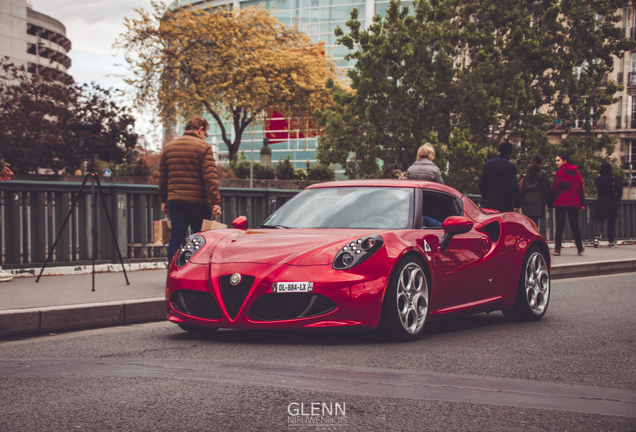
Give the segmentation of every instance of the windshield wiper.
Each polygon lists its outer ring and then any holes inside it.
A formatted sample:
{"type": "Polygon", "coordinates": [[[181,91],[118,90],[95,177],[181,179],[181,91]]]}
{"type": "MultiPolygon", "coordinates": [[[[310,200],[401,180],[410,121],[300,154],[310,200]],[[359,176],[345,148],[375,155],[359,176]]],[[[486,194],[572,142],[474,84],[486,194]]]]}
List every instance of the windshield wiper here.
{"type": "Polygon", "coordinates": [[[266,229],[290,229],[289,227],[282,225],[260,225],[259,228],[266,229]]]}

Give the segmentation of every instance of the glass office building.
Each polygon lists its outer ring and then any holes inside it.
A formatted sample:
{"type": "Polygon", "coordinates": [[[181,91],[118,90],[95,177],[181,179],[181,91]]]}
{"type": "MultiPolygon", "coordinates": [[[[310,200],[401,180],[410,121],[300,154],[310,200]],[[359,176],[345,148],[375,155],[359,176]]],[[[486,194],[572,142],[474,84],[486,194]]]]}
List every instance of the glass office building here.
{"type": "MultiPolygon", "coordinates": [[[[311,37],[314,42],[324,42],[326,53],[332,57],[339,68],[345,69],[353,65],[343,59],[348,52],[347,48],[336,44],[335,29],[339,26],[347,33],[346,23],[350,18],[351,11],[355,8],[359,10],[358,17],[363,27],[367,27],[375,14],[383,15],[390,4],[388,0],[377,1],[373,0],[251,0],[247,1],[231,0],[210,1],[192,0],[177,0],[170,5],[171,9],[190,5],[238,8],[244,9],[250,6],[264,5],[284,25],[298,25],[300,29],[311,37]]],[[[261,126],[250,127],[243,136],[240,151],[244,151],[249,161],[253,154],[255,162],[259,160],[261,147],[266,134],[270,141],[273,165],[289,156],[296,168],[306,168],[306,162],[315,163],[317,138],[300,130],[288,130],[283,127],[285,119],[273,118],[266,130],[261,126]]],[[[222,140],[220,129],[215,121],[211,121],[208,140],[219,147],[218,155],[221,163],[228,163],[226,147],[222,140]]],[[[231,122],[227,121],[226,130],[231,130],[231,122]]],[[[412,2],[405,2],[402,4],[410,6],[412,2]]]]}

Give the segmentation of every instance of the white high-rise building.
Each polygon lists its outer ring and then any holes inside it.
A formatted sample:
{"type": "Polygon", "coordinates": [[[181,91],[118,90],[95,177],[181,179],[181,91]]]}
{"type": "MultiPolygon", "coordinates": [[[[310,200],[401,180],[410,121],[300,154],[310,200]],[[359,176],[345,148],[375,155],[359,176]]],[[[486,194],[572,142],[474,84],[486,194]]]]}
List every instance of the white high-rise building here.
{"type": "Polygon", "coordinates": [[[53,74],[60,79],[70,79],[68,72],[72,62],[67,53],[71,50],[71,42],[66,36],[66,28],[61,22],[49,16],[34,10],[26,0],[0,0],[0,57],[7,57],[16,65],[25,65],[30,73],[42,73],[46,71],[53,74]]]}

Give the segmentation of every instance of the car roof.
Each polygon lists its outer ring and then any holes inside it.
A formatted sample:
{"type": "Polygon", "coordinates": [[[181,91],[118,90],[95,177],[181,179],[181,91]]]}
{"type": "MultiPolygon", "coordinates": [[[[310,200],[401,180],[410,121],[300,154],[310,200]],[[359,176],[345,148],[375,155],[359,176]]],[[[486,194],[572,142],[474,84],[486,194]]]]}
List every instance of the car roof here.
{"type": "Polygon", "coordinates": [[[348,180],[320,183],[318,183],[308,186],[307,189],[319,188],[342,187],[386,187],[417,188],[438,191],[448,193],[461,199],[462,195],[460,192],[449,186],[435,182],[419,180],[380,179],[369,179],[367,180],[348,180]]]}

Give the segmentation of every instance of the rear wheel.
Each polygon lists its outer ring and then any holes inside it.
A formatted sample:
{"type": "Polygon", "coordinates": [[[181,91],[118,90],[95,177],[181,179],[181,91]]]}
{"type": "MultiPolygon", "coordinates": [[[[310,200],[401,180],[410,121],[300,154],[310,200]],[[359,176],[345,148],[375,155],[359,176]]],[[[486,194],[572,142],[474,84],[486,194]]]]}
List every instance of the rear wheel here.
{"type": "Polygon", "coordinates": [[[430,293],[428,277],[424,266],[414,257],[408,257],[400,262],[392,275],[385,295],[383,325],[390,335],[402,341],[410,341],[418,339],[422,334],[424,329],[429,310],[429,297],[430,293]]]}
{"type": "Polygon", "coordinates": [[[546,253],[538,248],[534,247],[529,250],[523,265],[513,309],[503,311],[504,315],[509,319],[514,320],[533,321],[541,319],[545,314],[548,306],[550,295],[550,277],[547,262],[546,253]]]}
{"type": "Polygon", "coordinates": [[[219,329],[218,328],[210,327],[206,327],[190,325],[186,324],[178,323],[178,325],[181,329],[190,333],[197,334],[210,334],[215,332],[219,329]]]}

